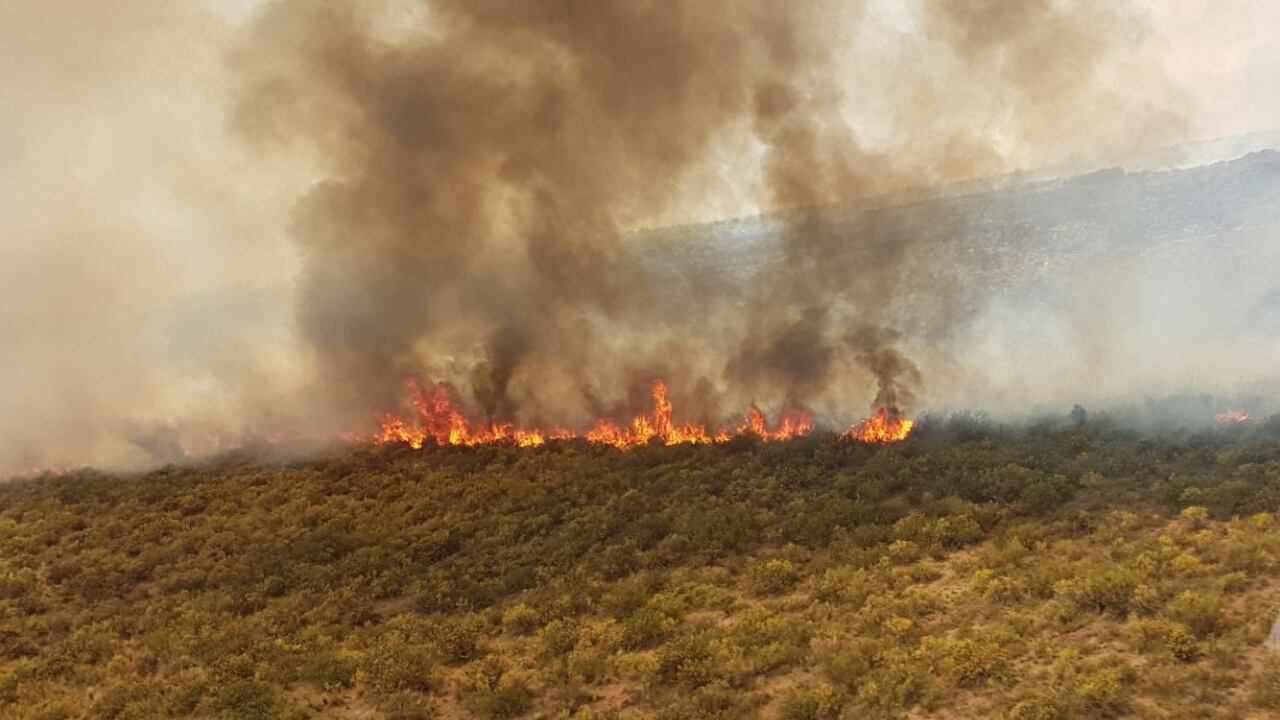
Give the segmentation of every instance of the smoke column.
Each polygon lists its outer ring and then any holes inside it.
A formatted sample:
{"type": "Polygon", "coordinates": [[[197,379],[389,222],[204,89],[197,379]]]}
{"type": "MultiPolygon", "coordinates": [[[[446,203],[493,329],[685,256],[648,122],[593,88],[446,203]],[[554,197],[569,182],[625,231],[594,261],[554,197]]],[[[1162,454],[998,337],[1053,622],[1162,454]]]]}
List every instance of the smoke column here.
{"type": "MultiPolygon", "coordinates": [[[[1189,102],[1163,72],[1150,3],[1092,0],[673,2],[654,0],[237,0],[220,3],[119,0],[89,10],[66,1],[0,7],[0,72],[11,112],[0,118],[0,149],[10,170],[0,176],[0,436],[0,469],[81,462],[138,466],[183,459],[215,439],[282,431],[319,436],[369,424],[375,414],[397,406],[405,378],[450,382],[479,417],[549,425],[628,416],[648,404],[650,381],[664,377],[683,419],[718,424],[754,402],[772,414],[796,405],[845,422],[873,407],[919,408],[939,403],[1014,404],[1031,394],[1070,406],[1097,376],[1115,387],[1138,385],[1118,347],[1143,344],[1137,315],[1096,312],[1097,302],[1132,309],[1122,265],[1073,289],[1051,313],[989,304],[986,286],[948,274],[931,238],[970,237],[991,218],[969,216],[965,205],[922,201],[929,192],[1009,172],[1077,162],[1084,166],[1187,137],[1189,102]],[[723,246],[695,272],[646,239],[661,228],[736,218],[777,229],[781,249],[761,264],[723,246]],[[1046,350],[1026,338],[1051,339],[1075,352],[1068,373],[1036,372],[1046,350]]],[[[1248,379],[1256,363],[1236,347],[1232,373],[1248,379]]],[[[1011,258],[983,255],[984,272],[997,276],[1011,258]]],[[[1220,325],[1207,315],[1192,334],[1220,325]]]]}
{"type": "Polygon", "coordinates": [[[707,388],[693,409],[706,415],[754,401],[780,405],[903,403],[920,375],[892,344],[899,312],[932,323],[929,333],[948,333],[962,288],[938,288],[931,298],[904,309],[901,292],[912,285],[913,226],[896,223],[850,238],[808,209],[988,174],[1007,168],[1028,143],[1102,147],[1172,123],[1160,105],[1130,110],[1123,124],[1081,135],[1082,119],[1096,117],[1122,88],[1107,86],[1119,66],[1140,61],[1141,17],[1112,2],[925,3],[912,8],[893,44],[871,42],[884,21],[882,4],[821,2],[462,1],[346,3],[280,0],[268,6],[234,67],[243,83],[236,123],[250,143],[314,154],[325,176],[293,210],[293,236],[304,258],[297,319],[339,411],[355,416],[392,404],[404,376],[450,379],[495,420],[581,419],[604,404],[624,408],[650,377],[664,376],[674,388],[707,388]],[[639,218],[679,216],[742,184],[714,169],[727,152],[756,189],[759,210],[792,213],[782,263],[744,284],[660,283],[644,262],[643,251],[620,240],[639,218]],[[863,77],[894,113],[874,142],[850,123],[863,77]],[[967,104],[999,103],[999,112],[957,109],[967,104]],[[882,75],[885,62],[896,63],[891,91],[882,75]]]}

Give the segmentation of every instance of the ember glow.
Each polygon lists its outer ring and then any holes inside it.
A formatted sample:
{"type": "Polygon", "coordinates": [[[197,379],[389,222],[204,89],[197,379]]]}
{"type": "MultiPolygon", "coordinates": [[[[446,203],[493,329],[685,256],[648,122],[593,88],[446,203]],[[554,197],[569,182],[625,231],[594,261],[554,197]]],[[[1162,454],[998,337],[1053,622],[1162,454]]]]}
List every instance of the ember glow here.
{"type": "Polygon", "coordinates": [[[907,419],[896,413],[891,415],[886,409],[881,408],[874,417],[865,420],[846,431],[842,436],[856,441],[868,443],[892,443],[907,439],[915,424],[913,420],[907,419]]]}
{"type": "Polygon", "coordinates": [[[1229,410],[1215,414],[1216,421],[1221,424],[1247,424],[1255,422],[1256,418],[1243,411],[1237,410],[1229,410]]]}
{"type": "MultiPolygon", "coordinates": [[[[375,441],[379,444],[404,443],[418,450],[430,443],[442,446],[471,446],[491,444],[509,444],[525,447],[541,446],[549,440],[569,440],[581,437],[589,442],[624,449],[650,444],[675,445],[724,443],[736,437],[754,437],[767,442],[788,440],[808,435],[814,428],[813,415],[806,410],[797,408],[786,411],[777,424],[771,426],[763,412],[753,405],[748,409],[745,420],[736,426],[711,429],[704,425],[677,422],[665,382],[658,380],[652,386],[653,410],[636,414],[628,424],[618,424],[606,419],[598,419],[592,427],[581,433],[561,427],[548,431],[535,427],[522,427],[509,423],[483,423],[469,419],[458,404],[449,385],[441,382],[426,388],[416,381],[409,381],[406,386],[413,412],[407,415],[391,414],[383,416],[375,441]]],[[[866,442],[891,442],[905,438],[910,431],[912,421],[899,419],[897,425],[869,440],[859,436],[853,438],[866,442]]],[[[876,420],[865,421],[864,426],[871,426],[876,420]]]]}
{"type": "Polygon", "coordinates": [[[87,469],[86,465],[72,466],[40,466],[33,465],[29,466],[5,469],[0,468],[0,479],[22,479],[42,477],[61,477],[79,471],[87,469]]]}

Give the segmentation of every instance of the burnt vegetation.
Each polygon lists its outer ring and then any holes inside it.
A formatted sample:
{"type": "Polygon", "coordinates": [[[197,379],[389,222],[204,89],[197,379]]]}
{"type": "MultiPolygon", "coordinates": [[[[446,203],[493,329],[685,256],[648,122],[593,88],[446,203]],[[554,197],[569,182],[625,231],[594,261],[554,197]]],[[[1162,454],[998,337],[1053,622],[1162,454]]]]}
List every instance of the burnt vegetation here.
{"type": "Polygon", "coordinates": [[[909,441],[874,447],[817,435],[775,445],[743,438],[718,446],[640,447],[625,453],[572,440],[539,447],[373,448],[326,459],[286,463],[239,457],[125,477],[90,471],[0,485],[0,716],[17,718],[292,717],[855,718],[933,715],[986,718],[1243,717],[1280,708],[1280,666],[1262,645],[1275,613],[1280,541],[1272,514],[1280,501],[1280,422],[1158,437],[1129,433],[1092,414],[1012,430],[975,417],[926,418],[909,441]]]}

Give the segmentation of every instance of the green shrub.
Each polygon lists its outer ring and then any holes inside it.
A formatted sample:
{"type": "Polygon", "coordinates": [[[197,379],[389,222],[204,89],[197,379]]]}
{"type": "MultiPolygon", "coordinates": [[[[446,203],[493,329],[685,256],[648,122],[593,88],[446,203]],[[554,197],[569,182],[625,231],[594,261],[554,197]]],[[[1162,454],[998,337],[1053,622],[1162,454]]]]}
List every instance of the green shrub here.
{"type": "Polygon", "coordinates": [[[503,680],[491,687],[476,689],[467,693],[463,701],[464,707],[470,712],[478,717],[496,720],[518,717],[528,711],[532,705],[533,693],[523,681],[503,680]]]}
{"type": "Polygon", "coordinates": [[[1186,626],[1197,636],[1203,638],[1221,633],[1226,625],[1223,598],[1216,593],[1200,593],[1188,590],[1181,593],[1166,606],[1165,613],[1169,618],[1186,626]]]}
{"type": "Polygon", "coordinates": [[[1126,706],[1126,690],[1137,678],[1136,672],[1126,664],[1113,667],[1103,668],[1088,674],[1079,681],[1076,687],[1079,697],[1089,714],[1095,717],[1113,715],[1122,712],[1126,706]]]}
{"type": "Polygon", "coordinates": [[[388,694],[401,691],[431,692],[438,686],[437,676],[438,660],[436,654],[426,647],[409,645],[401,641],[390,641],[378,647],[366,655],[359,676],[376,692],[388,694]]]}
{"type": "Polygon", "coordinates": [[[675,638],[658,649],[656,656],[658,677],[665,683],[697,687],[711,681],[715,674],[713,655],[708,638],[703,635],[692,635],[675,638]]]}
{"type": "Polygon", "coordinates": [[[928,664],[914,659],[904,654],[895,654],[869,673],[860,684],[857,691],[857,701],[866,708],[883,713],[896,713],[926,701],[933,693],[935,688],[934,673],[928,664]]]}
{"type": "Polygon", "coordinates": [[[622,645],[629,649],[640,649],[654,646],[668,637],[677,624],[675,620],[653,608],[644,607],[637,610],[622,623],[622,645]]]}
{"type": "Polygon", "coordinates": [[[649,590],[638,583],[633,582],[621,585],[604,594],[601,598],[600,609],[607,614],[619,620],[624,619],[646,604],[650,596],[649,590]]]}
{"type": "Polygon", "coordinates": [[[528,685],[522,678],[509,674],[501,662],[491,657],[486,657],[468,669],[459,684],[459,698],[466,709],[475,716],[491,720],[500,720],[517,717],[528,711],[532,705],[533,694],[528,685]]]}
{"type": "Polygon", "coordinates": [[[458,620],[448,620],[433,624],[427,632],[427,638],[439,657],[446,663],[461,663],[478,657],[481,653],[480,643],[481,637],[480,619],[474,615],[458,620]]]}
{"type": "Polygon", "coordinates": [[[775,594],[788,590],[796,584],[799,578],[799,573],[794,563],[783,559],[773,559],[765,562],[753,564],[747,572],[748,585],[752,592],[760,595],[775,594]]]}
{"type": "Polygon", "coordinates": [[[1193,633],[1184,626],[1180,625],[1173,625],[1165,632],[1164,641],[1166,646],[1175,659],[1184,662],[1192,662],[1200,656],[1200,647],[1193,633]]]}
{"type": "Polygon", "coordinates": [[[660,709],[654,720],[738,720],[755,716],[754,712],[755,698],[738,688],[731,687],[720,680],[694,689],[690,692],[680,694],[668,705],[660,709]]]}
{"type": "Polygon", "coordinates": [[[273,720],[282,716],[283,706],[276,688],[266,683],[247,679],[236,679],[218,687],[213,691],[209,708],[215,715],[236,720],[273,720]]]}
{"type": "Polygon", "coordinates": [[[778,713],[779,720],[838,720],[841,714],[843,703],[839,695],[830,688],[812,689],[802,688],[791,691],[781,702],[778,713]]]}
{"type": "Polygon", "coordinates": [[[869,638],[859,638],[842,645],[824,656],[822,660],[822,667],[826,677],[837,687],[855,693],[865,677],[880,664],[880,652],[882,644],[869,638]]]}
{"type": "Polygon", "coordinates": [[[752,538],[756,537],[758,532],[755,519],[749,509],[741,506],[707,511],[691,517],[683,524],[681,534],[686,537],[694,547],[707,552],[720,553],[742,550],[752,538]]]}
{"type": "Polygon", "coordinates": [[[321,651],[312,653],[301,659],[297,668],[297,680],[321,686],[349,687],[352,683],[358,668],[355,656],[338,652],[321,651]]]}
{"type": "Polygon", "coordinates": [[[565,619],[551,621],[545,625],[539,633],[539,639],[542,645],[543,652],[548,656],[555,658],[566,656],[577,645],[579,634],[579,628],[573,621],[565,619]]]}
{"type": "Polygon", "coordinates": [[[506,611],[502,617],[502,626],[506,632],[517,635],[528,635],[541,626],[541,617],[537,610],[525,604],[519,604],[506,611]]]}
{"type": "Polygon", "coordinates": [[[955,640],[943,638],[927,638],[922,644],[922,650],[927,656],[940,660],[939,664],[945,673],[953,678],[957,684],[963,687],[974,687],[1002,679],[1007,671],[1008,658],[1004,650],[995,642],[968,640],[955,640]]]}
{"type": "Polygon", "coordinates": [[[1141,576],[1127,568],[1087,570],[1078,577],[1060,582],[1054,588],[1055,594],[1062,595],[1074,602],[1076,606],[1085,611],[1111,614],[1117,617],[1123,617],[1129,613],[1135,591],[1142,581],[1141,576]]]}
{"type": "Polygon", "coordinates": [[[1005,715],[1006,720],[1061,720],[1067,716],[1058,698],[1053,693],[1040,693],[1019,701],[1012,705],[1005,715]]]}

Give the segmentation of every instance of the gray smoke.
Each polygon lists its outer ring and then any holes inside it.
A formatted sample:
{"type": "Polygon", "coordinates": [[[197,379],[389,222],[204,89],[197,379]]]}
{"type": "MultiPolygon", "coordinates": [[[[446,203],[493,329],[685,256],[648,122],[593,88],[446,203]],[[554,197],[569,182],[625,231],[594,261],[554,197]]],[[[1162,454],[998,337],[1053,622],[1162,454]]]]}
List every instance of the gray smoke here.
{"type": "Polygon", "coordinates": [[[876,52],[842,54],[878,11],[875,2],[708,2],[695,5],[637,0],[447,1],[350,3],[277,0],[263,14],[234,66],[242,85],[236,124],[247,139],[268,148],[298,148],[317,157],[325,176],[296,207],[294,234],[304,261],[297,317],[340,411],[357,415],[393,404],[400,381],[409,374],[451,380],[490,418],[527,420],[546,415],[572,420],[629,403],[652,376],[665,377],[677,392],[700,388],[697,411],[763,401],[777,407],[864,395],[895,407],[911,401],[920,372],[894,345],[904,312],[939,335],[951,332],[962,288],[935,287],[931,296],[904,309],[901,298],[925,269],[908,265],[916,240],[911,223],[890,222],[853,237],[810,209],[1000,171],[1025,144],[1104,145],[1131,141],[1135,133],[1176,126],[1162,107],[1132,113],[1125,125],[1088,137],[1071,121],[1100,112],[1115,94],[1096,80],[1131,60],[1141,18],[1112,2],[925,3],[913,21],[915,38],[886,54],[921,52],[890,93],[889,137],[871,145],[847,119],[859,101],[835,57],[871,62],[876,52]],[[660,282],[642,254],[619,239],[639,209],[651,217],[696,205],[722,188],[698,185],[726,145],[755,158],[762,210],[790,213],[782,262],[747,283],[660,282]],[[999,124],[957,105],[970,97],[1002,100],[999,124]]]}
{"type": "MultiPolygon", "coordinates": [[[[553,0],[243,0],[218,4],[127,0],[86,7],[60,0],[0,7],[0,78],[10,102],[0,125],[0,148],[9,169],[0,179],[0,329],[7,359],[0,377],[0,468],[83,462],[130,465],[172,460],[274,430],[315,437],[368,426],[374,414],[397,406],[406,377],[452,382],[479,418],[574,425],[600,415],[624,418],[646,404],[652,378],[666,378],[682,417],[715,424],[755,402],[770,412],[796,404],[847,422],[871,404],[910,411],[913,400],[1015,403],[1029,384],[1069,396],[1099,375],[1122,386],[1129,315],[1093,313],[1089,292],[1065,293],[1061,313],[1026,316],[1036,330],[1062,327],[1079,359],[1051,385],[1023,358],[987,358],[987,341],[1020,326],[997,321],[1020,314],[984,298],[988,285],[947,274],[937,238],[972,236],[991,219],[922,201],[909,212],[882,209],[922,199],[924,190],[1040,165],[1112,156],[1185,136],[1184,100],[1163,76],[1143,4],[1097,0],[997,0],[984,2],[553,0]],[[777,218],[781,247],[769,261],[743,271],[738,247],[721,247],[695,272],[645,240],[644,230],[756,214],[777,218]]],[[[1008,258],[982,255],[983,271],[998,275],[1008,258]]]]}

